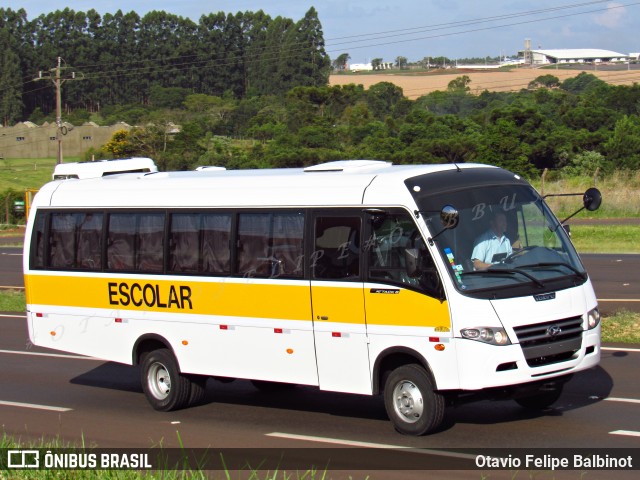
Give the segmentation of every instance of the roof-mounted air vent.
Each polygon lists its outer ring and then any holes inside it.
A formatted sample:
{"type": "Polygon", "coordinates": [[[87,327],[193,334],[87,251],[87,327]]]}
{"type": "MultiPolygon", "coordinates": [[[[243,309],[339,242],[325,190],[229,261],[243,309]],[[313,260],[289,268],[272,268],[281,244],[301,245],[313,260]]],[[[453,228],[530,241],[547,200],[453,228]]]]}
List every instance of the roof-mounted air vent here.
{"type": "Polygon", "coordinates": [[[388,167],[392,165],[392,163],[378,160],[342,160],[338,161],[328,162],[308,167],[304,169],[304,172],[335,172],[358,171],[388,167]]]}

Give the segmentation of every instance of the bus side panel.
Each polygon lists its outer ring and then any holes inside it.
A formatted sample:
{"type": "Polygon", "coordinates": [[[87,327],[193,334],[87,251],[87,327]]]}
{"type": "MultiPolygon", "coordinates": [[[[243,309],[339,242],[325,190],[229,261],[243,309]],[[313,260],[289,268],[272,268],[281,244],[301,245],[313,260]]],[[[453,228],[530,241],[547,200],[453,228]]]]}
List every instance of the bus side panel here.
{"type": "Polygon", "coordinates": [[[352,282],[312,281],[312,296],[314,320],[315,345],[320,389],[331,391],[364,394],[372,393],[364,306],[361,282],[352,282]]]}
{"type": "Polygon", "coordinates": [[[217,323],[197,324],[183,323],[176,351],[181,370],[186,373],[261,380],[311,385],[317,385],[317,375],[315,367],[315,353],[310,322],[282,321],[267,321],[264,326],[244,325],[236,318],[226,318],[220,317],[215,319],[217,323]]]}
{"type": "Polygon", "coordinates": [[[376,361],[390,353],[405,352],[414,352],[427,362],[429,368],[433,374],[438,389],[450,389],[458,387],[457,363],[448,303],[415,291],[379,283],[366,283],[364,292],[367,309],[367,327],[370,343],[371,366],[376,365],[376,361]]]}
{"type": "Polygon", "coordinates": [[[117,317],[118,313],[113,311],[99,309],[60,307],[49,305],[30,304],[32,324],[32,335],[31,340],[34,345],[76,354],[85,355],[117,362],[132,364],[131,347],[135,341],[135,334],[131,330],[128,319],[117,317]]]}
{"type": "Polygon", "coordinates": [[[33,343],[37,345],[124,363],[132,363],[133,347],[138,339],[149,334],[164,338],[174,352],[183,372],[318,385],[308,282],[282,280],[175,277],[171,279],[143,276],[122,275],[116,278],[112,276],[59,272],[55,275],[42,273],[29,275],[28,279],[36,296],[30,306],[33,313],[33,343]]]}

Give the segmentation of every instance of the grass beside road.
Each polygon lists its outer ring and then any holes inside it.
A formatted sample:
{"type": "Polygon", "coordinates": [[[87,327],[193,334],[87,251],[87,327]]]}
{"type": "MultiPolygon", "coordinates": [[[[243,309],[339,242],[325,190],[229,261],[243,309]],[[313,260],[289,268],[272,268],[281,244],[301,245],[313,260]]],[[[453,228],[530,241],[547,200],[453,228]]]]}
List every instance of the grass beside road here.
{"type": "MultiPolygon", "coordinates": [[[[621,311],[609,316],[603,317],[602,324],[602,342],[640,343],[640,314],[627,311],[621,311]]],[[[23,291],[11,290],[0,291],[0,311],[9,312],[24,312],[26,308],[25,296],[23,291]]]]}
{"type": "Polygon", "coordinates": [[[640,226],[636,225],[571,225],[571,240],[579,253],[640,253],[640,226]]]}
{"type": "Polygon", "coordinates": [[[26,308],[25,295],[23,291],[19,290],[4,290],[0,292],[0,311],[5,312],[25,312],[26,308]]]}

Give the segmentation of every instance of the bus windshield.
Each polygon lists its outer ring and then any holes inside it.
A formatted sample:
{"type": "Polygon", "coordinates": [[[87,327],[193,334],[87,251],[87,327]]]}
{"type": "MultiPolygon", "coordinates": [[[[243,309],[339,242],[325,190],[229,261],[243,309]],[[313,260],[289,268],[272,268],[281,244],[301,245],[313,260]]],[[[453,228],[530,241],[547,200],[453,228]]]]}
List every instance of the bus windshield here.
{"type": "Polygon", "coordinates": [[[447,189],[440,184],[437,191],[429,190],[431,179],[427,177],[417,178],[407,184],[412,192],[435,240],[435,246],[447,265],[455,286],[463,294],[479,298],[505,298],[535,294],[567,288],[585,283],[587,275],[564,229],[538,194],[529,184],[510,174],[511,178],[488,178],[510,172],[494,171],[485,179],[475,173],[466,175],[467,184],[463,181],[464,173],[459,175],[447,189]],[[459,213],[459,224],[454,228],[443,231],[440,212],[444,205],[452,205],[459,213]]]}

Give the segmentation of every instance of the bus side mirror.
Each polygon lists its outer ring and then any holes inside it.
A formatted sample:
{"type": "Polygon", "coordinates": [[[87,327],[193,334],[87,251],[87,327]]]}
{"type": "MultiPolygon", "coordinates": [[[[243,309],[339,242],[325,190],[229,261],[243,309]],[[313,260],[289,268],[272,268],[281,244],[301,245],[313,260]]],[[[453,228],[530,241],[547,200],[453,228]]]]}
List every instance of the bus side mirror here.
{"type": "Polygon", "coordinates": [[[451,205],[445,205],[442,209],[440,213],[440,218],[443,228],[434,236],[429,238],[428,241],[429,245],[433,246],[435,239],[445,231],[447,230],[456,228],[459,222],[459,213],[457,209],[451,205]]]}
{"type": "Polygon", "coordinates": [[[601,205],[602,201],[602,196],[600,191],[596,188],[590,188],[583,194],[583,202],[584,208],[590,211],[594,211],[598,209],[601,205]]]}
{"type": "Polygon", "coordinates": [[[459,222],[459,214],[458,210],[454,207],[450,205],[445,205],[442,209],[440,213],[441,222],[444,229],[451,229],[456,228],[459,222]]]}

